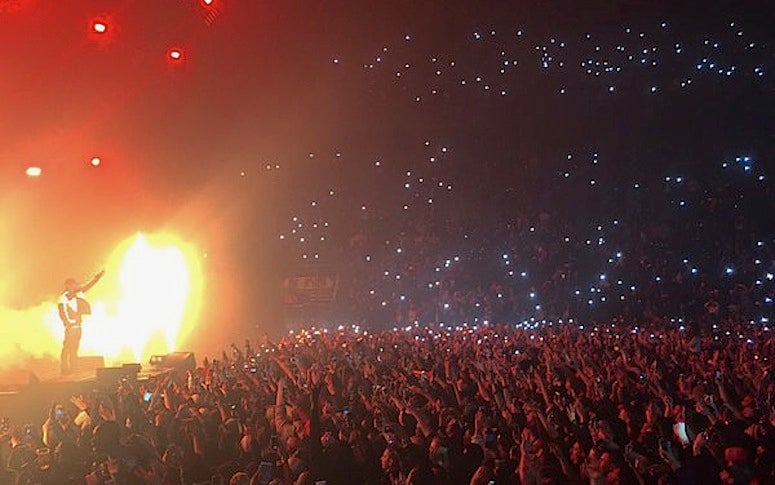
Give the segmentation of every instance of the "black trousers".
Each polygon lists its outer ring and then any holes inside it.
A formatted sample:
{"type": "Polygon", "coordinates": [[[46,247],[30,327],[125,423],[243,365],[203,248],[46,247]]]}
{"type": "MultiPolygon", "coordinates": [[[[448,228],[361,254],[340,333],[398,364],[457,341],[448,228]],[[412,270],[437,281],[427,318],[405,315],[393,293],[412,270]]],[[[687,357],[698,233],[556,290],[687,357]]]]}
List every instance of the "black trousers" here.
{"type": "Polygon", "coordinates": [[[82,331],[80,326],[71,326],[65,328],[65,333],[61,355],[61,372],[64,374],[71,373],[76,366],[82,331]]]}

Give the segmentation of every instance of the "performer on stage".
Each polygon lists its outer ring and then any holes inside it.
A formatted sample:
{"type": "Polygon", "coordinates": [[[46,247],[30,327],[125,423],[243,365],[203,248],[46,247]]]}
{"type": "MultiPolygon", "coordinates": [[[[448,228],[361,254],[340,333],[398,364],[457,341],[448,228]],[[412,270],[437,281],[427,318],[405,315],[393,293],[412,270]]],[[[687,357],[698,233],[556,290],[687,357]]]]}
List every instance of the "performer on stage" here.
{"type": "Polygon", "coordinates": [[[61,355],[61,370],[62,374],[72,373],[76,364],[81,337],[82,317],[91,313],[91,308],[84,294],[101,279],[104,274],[104,269],[92,277],[90,281],[84,285],[80,285],[74,278],[68,278],[65,282],[65,291],[59,299],[58,308],[60,318],[65,328],[65,333],[61,355]]]}

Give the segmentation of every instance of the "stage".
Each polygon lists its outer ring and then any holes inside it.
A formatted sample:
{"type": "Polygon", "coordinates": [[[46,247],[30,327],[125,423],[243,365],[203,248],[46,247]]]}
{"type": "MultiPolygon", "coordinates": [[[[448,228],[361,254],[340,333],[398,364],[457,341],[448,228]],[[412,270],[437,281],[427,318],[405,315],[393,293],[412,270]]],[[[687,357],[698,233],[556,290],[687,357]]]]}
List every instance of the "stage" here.
{"type": "Polygon", "coordinates": [[[152,359],[153,365],[129,362],[105,367],[103,356],[79,356],[78,364],[73,373],[61,375],[59,361],[52,358],[42,358],[30,359],[14,368],[0,371],[0,418],[7,418],[11,426],[31,424],[38,428],[46,419],[53,403],[68,403],[72,396],[83,395],[99,390],[114,392],[121,380],[140,382],[164,375],[174,371],[185,371],[196,367],[194,356],[191,352],[177,352],[156,357],[152,359]]]}

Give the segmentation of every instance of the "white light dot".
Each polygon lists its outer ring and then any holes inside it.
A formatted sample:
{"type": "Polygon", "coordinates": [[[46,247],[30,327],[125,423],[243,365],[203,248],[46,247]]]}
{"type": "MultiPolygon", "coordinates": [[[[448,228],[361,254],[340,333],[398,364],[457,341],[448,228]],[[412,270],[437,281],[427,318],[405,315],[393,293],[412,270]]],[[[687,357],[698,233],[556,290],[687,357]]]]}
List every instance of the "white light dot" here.
{"type": "Polygon", "coordinates": [[[32,166],[27,168],[25,172],[27,176],[32,177],[39,177],[42,173],[42,169],[36,166],[32,166]]]}

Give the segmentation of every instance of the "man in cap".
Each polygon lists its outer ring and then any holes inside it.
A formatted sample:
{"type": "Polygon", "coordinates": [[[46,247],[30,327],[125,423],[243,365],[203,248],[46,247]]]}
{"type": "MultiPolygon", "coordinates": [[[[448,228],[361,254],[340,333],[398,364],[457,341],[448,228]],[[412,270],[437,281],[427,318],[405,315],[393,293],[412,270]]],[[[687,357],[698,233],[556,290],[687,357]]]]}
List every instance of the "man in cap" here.
{"type": "Polygon", "coordinates": [[[61,355],[61,371],[63,375],[72,373],[76,363],[81,337],[81,331],[82,317],[91,313],[90,305],[85,299],[84,293],[100,280],[104,274],[104,269],[98,273],[85,285],[80,285],[74,278],[68,278],[65,282],[65,292],[61,295],[58,305],[59,316],[65,328],[65,333],[61,355]]]}

